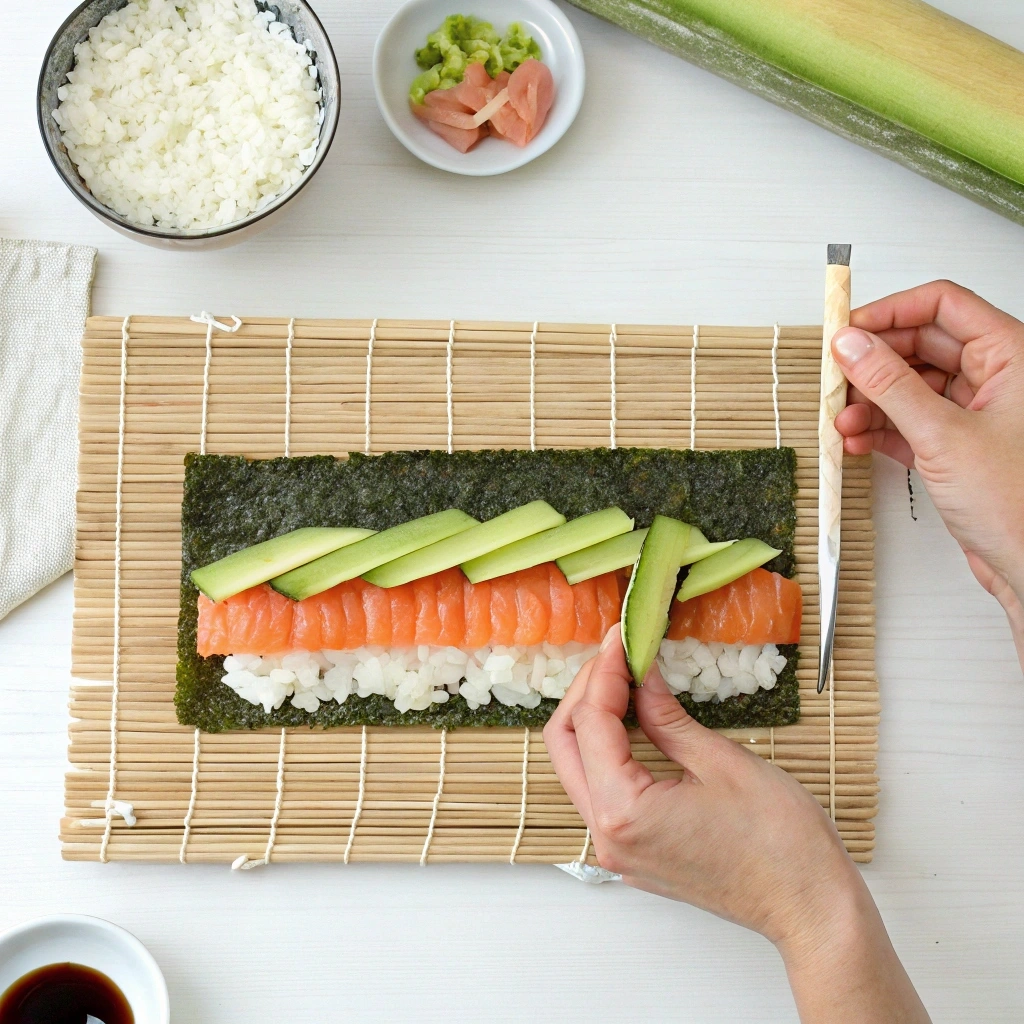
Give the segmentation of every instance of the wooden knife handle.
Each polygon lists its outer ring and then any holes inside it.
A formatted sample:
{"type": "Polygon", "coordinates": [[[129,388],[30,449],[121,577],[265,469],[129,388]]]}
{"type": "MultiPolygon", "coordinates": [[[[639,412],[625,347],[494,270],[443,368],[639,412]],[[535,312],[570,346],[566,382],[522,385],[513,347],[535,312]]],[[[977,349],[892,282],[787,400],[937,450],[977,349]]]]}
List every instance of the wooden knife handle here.
{"type": "Polygon", "coordinates": [[[849,325],[850,315],[851,271],[849,266],[829,264],[826,268],[826,279],[819,429],[820,465],[819,529],[825,528],[831,545],[834,540],[834,550],[838,551],[840,531],[843,448],[842,437],[834,426],[834,418],[846,405],[847,380],[832,354],[831,346],[832,338],[839,329],[849,325]]]}

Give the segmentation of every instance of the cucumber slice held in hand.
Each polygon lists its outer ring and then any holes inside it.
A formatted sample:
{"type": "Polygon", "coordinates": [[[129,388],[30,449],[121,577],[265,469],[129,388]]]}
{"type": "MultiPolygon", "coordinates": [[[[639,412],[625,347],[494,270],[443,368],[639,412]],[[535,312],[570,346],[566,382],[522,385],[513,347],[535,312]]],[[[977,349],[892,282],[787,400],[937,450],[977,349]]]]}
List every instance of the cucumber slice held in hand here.
{"type": "Polygon", "coordinates": [[[233,553],[219,560],[192,571],[191,580],[200,591],[213,601],[221,601],[334,551],[362,540],[374,534],[373,530],[350,528],[329,528],[307,527],[292,531],[233,553]]]}
{"type": "Polygon", "coordinates": [[[538,500],[519,507],[457,534],[389,562],[362,575],[369,583],[385,588],[395,587],[445,570],[546,530],[552,529],[566,523],[565,517],[545,501],[538,500]]]}
{"type": "Polygon", "coordinates": [[[289,598],[301,600],[322,592],[338,584],[362,575],[372,569],[424,547],[479,525],[477,520],[458,509],[449,509],[404,523],[376,534],[339,551],[335,551],[270,580],[272,587],[289,598]]]}
{"type": "Polygon", "coordinates": [[[688,545],[691,529],[689,525],[673,518],[656,515],[644,541],[624,600],[621,627],[627,662],[635,682],[641,685],[658,652],[669,623],[669,611],[683,555],[688,545]]]}
{"type": "Polygon", "coordinates": [[[645,529],[628,532],[556,559],[556,564],[565,576],[568,583],[573,585],[603,574],[634,565],[649,530],[645,529]]]}
{"type": "Polygon", "coordinates": [[[736,580],[769,561],[782,552],[759,540],[748,537],[695,563],[689,571],[677,595],[681,602],[708,593],[736,580]]]}
{"type": "Polygon", "coordinates": [[[564,524],[531,536],[482,556],[462,563],[462,569],[473,584],[478,583],[554,560],[632,530],[634,521],[616,506],[579,517],[564,524]]]}

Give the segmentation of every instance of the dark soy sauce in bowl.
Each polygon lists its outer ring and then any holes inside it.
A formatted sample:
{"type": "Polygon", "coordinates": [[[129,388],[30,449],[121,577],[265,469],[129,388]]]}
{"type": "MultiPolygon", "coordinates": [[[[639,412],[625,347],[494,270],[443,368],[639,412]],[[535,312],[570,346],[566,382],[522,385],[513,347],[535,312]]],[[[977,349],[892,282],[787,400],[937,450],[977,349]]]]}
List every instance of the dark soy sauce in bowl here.
{"type": "Polygon", "coordinates": [[[0,1024],[134,1024],[134,1017],[125,996],[113,981],[99,971],[74,963],[56,963],[30,972],[10,986],[0,997],[0,1024]]]}

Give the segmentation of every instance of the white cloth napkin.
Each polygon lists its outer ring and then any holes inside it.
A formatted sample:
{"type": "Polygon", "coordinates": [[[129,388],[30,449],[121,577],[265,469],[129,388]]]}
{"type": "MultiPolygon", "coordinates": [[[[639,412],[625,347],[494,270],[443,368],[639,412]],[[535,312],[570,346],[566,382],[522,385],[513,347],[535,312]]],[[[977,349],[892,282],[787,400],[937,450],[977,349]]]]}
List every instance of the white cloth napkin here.
{"type": "Polygon", "coordinates": [[[88,312],[96,259],[95,249],[53,243],[0,239],[0,618],[43,587],[72,568],[74,558],[78,388],[81,362],[81,341],[88,312]]]}

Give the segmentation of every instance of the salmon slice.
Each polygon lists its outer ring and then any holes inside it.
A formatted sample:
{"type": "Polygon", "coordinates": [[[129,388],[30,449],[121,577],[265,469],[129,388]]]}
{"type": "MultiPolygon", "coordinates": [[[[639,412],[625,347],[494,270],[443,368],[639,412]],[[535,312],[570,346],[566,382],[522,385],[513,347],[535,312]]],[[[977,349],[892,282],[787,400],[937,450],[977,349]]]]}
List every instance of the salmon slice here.
{"type": "Polygon", "coordinates": [[[768,643],[783,644],[799,642],[802,616],[802,596],[799,584],[778,574],[758,568],[735,581],[709,593],[685,602],[672,601],[668,639],[677,640],[692,637],[704,643],[717,642],[731,644],[759,645],[768,643]]]}
{"type": "Polygon", "coordinates": [[[474,585],[464,578],[463,583],[464,598],[465,632],[464,643],[467,650],[479,649],[489,644],[492,633],[491,608],[491,582],[487,581],[474,585]]]}
{"type": "Polygon", "coordinates": [[[279,594],[266,584],[261,584],[216,604],[201,594],[198,601],[197,652],[204,657],[216,654],[277,654],[289,651],[295,603],[279,594]]]}
{"type": "Polygon", "coordinates": [[[459,568],[455,567],[435,575],[438,612],[440,626],[437,644],[443,646],[461,647],[465,643],[466,623],[463,582],[465,578],[459,568]]]}
{"type": "Polygon", "coordinates": [[[576,628],[573,640],[579,643],[591,644],[600,642],[602,635],[600,629],[601,622],[598,605],[597,578],[592,578],[572,586],[576,616],[576,628]]]}
{"type": "Polygon", "coordinates": [[[548,568],[551,612],[547,640],[554,645],[562,645],[573,641],[576,629],[575,602],[573,592],[564,575],[554,562],[548,564],[548,568]]]}
{"type": "Polygon", "coordinates": [[[346,619],[346,638],[345,649],[354,649],[365,645],[367,622],[362,600],[362,590],[370,584],[358,578],[338,586],[346,619]]]}
{"type": "Polygon", "coordinates": [[[551,615],[551,600],[549,575],[546,563],[514,573],[516,590],[517,623],[515,634],[515,644],[525,646],[541,644],[547,637],[551,615]]]}
{"type": "Polygon", "coordinates": [[[515,573],[491,579],[491,620],[492,628],[490,641],[493,645],[510,646],[515,642],[518,612],[515,573]]]}
{"type": "Polygon", "coordinates": [[[618,572],[610,572],[596,577],[598,606],[600,621],[600,638],[601,640],[611,627],[621,619],[622,598],[619,591],[618,572]]]}
{"type": "Polygon", "coordinates": [[[368,583],[362,591],[362,604],[366,622],[366,643],[372,645],[388,646],[392,644],[392,623],[391,600],[387,590],[368,583]]]}
{"type": "Polygon", "coordinates": [[[415,643],[416,623],[416,601],[413,583],[408,583],[387,590],[391,605],[391,618],[392,630],[391,645],[396,647],[411,646],[415,643]]]}
{"type": "Polygon", "coordinates": [[[416,611],[415,644],[436,645],[442,624],[438,612],[436,576],[430,576],[413,582],[416,611]]]}

